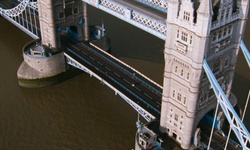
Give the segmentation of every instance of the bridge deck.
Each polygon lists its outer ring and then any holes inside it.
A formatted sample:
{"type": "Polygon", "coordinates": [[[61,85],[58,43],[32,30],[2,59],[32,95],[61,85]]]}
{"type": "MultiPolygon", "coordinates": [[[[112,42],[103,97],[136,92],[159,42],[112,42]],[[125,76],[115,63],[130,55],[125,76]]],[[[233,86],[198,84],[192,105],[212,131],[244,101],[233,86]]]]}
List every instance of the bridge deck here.
{"type": "Polygon", "coordinates": [[[64,52],[89,69],[109,83],[147,111],[158,119],[159,119],[161,106],[161,96],[162,89],[150,82],[139,74],[135,73],[133,70],[122,64],[118,62],[104,53],[85,42],[77,42],[65,36],[61,37],[64,48],[64,52]]]}

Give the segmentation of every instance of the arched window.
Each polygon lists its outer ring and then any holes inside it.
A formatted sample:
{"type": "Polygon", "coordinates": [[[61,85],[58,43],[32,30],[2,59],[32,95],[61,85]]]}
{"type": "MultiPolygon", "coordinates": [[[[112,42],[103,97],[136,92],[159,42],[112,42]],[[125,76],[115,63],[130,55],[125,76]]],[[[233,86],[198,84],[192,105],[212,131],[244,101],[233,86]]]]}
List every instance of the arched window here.
{"type": "Polygon", "coordinates": [[[177,100],[181,101],[181,97],[182,97],[180,92],[179,94],[178,92],[177,99],[177,100]]]}
{"type": "Polygon", "coordinates": [[[188,71],[187,74],[186,79],[189,80],[190,78],[190,73],[188,71]]]}
{"type": "Polygon", "coordinates": [[[219,30],[218,35],[218,39],[220,39],[222,35],[222,30],[219,30]]]}
{"type": "Polygon", "coordinates": [[[190,12],[184,11],[183,19],[189,21],[190,19],[190,12]]]}
{"type": "Polygon", "coordinates": [[[188,36],[188,34],[184,32],[183,33],[182,31],[181,40],[187,42],[188,36]]]}
{"type": "Polygon", "coordinates": [[[215,73],[219,71],[220,71],[221,60],[219,59],[217,59],[214,64],[213,67],[213,73],[215,73]]]}
{"type": "Polygon", "coordinates": [[[229,65],[229,58],[226,58],[225,60],[224,67],[228,67],[229,65]]]}
{"type": "Polygon", "coordinates": [[[183,68],[182,70],[181,68],[181,76],[183,76],[184,72],[183,68]]]}
{"type": "Polygon", "coordinates": [[[193,40],[193,38],[191,34],[190,36],[190,44],[192,44],[193,40]]]}
{"type": "Polygon", "coordinates": [[[175,65],[175,73],[177,73],[178,69],[177,65],[176,67],[175,65]]]}
{"type": "Polygon", "coordinates": [[[175,90],[173,90],[172,96],[175,97],[175,90]]]}
{"type": "Polygon", "coordinates": [[[185,106],[187,99],[185,96],[183,102],[185,106]]]}

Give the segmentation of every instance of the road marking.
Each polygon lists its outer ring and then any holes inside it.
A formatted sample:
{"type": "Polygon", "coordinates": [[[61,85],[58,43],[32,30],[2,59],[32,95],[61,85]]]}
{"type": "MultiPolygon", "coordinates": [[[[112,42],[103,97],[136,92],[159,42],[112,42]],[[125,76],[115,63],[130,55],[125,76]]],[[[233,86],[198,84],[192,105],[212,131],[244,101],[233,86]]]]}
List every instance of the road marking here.
{"type": "Polygon", "coordinates": [[[74,45],[72,45],[72,47],[79,51],[81,51],[74,45]]]}
{"type": "Polygon", "coordinates": [[[153,98],[148,95],[149,94],[144,93],[144,95],[151,99],[153,98]]]}
{"type": "Polygon", "coordinates": [[[98,61],[96,62],[100,65],[104,65],[98,61]]]}
{"type": "Polygon", "coordinates": [[[111,70],[111,69],[105,66],[105,68],[109,70],[110,72],[111,70]]]}
{"type": "Polygon", "coordinates": [[[137,89],[138,91],[142,91],[137,87],[135,85],[135,89],[137,89]]]}
{"type": "Polygon", "coordinates": [[[95,60],[93,57],[89,56],[90,59],[95,60]]]}
{"type": "Polygon", "coordinates": [[[130,84],[130,82],[123,78],[123,80],[129,84],[130,84]]]}
{"type": "Polygon", "coordinates": [[[115,72],[114,73],[116,76],[120,77],[120,75],[115,72]]]}

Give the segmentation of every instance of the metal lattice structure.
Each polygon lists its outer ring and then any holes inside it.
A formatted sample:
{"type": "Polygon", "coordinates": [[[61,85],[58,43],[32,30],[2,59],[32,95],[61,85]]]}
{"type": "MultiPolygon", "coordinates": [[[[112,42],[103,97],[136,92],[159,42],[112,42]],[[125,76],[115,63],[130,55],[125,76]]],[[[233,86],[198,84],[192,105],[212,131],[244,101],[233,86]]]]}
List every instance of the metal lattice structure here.
{"type": "Polygon", "coordinates": [[[167,0],[135,0],[137,1],[144,4],[154,8],[161,11],[166,12],[167,12],[167,0]]]}
{"type": "Polygon", "coordinates": [[[20,4],[15,7],[11,9],[2,9],[1,14],[2,15],[6,15],[10,17],[15,17],[20,15],[26,8],[29,3],[29,0],[23,0],[20,4]]]}
{"type": "Polygon", "coordinates": [[[203,67],[209,80],[212,87],[217,98],[217,101],[222,109],[231,127],[242,146],[244,150],[250,149],[250,135],[247,129],[235,111],[228,99],[224,93],[222,89],[211,70],[206,60],[204,60],[203,65],[203,67]]]}
{"type": "Polygon", "coordinates": [[[166,35],[167,29],[165,19],[166,21],[166,19],[150,13],[141,9],[137,9],[128,3],[122,1],[102,0],[83,0],[83,1],[104,11],[115,16],[120,19],[125,21],[149,33],[154,35],[159,38],[164,40],[166,39],[166,35]]]}
{"type": "Polygon", "coordinates": [[[34,39],[36,39],[40,37],[40,33],[38,15],[38,11],[37,2],[32,2],[29,0],[24,0],[19,3],[13,8],[9,9],[1,8],[0,6],[0,15],[22,30],[34,39]]]}

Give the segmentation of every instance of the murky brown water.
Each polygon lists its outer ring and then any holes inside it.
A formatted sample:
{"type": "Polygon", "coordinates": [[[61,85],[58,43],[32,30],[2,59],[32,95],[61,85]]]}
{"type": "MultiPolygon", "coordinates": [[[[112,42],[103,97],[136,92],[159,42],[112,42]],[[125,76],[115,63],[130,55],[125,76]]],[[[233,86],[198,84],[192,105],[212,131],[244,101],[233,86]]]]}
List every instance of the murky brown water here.
{"type": "MultiPolygon", "coordinates": [[[[83,74],[60,84],[48,87],[35,89],[31,89],[19,87],[16,74],[18,68],[23,60],[21,50],[24,44],[32,39],[0,16],[0,121],[0,150],[59,150],[70,149],[75,150],[79,149],[98,150],[126,150],[134,148],[134,136],[136,131],[135,122],[137,118],[137,114],[124,100],[119,97],[114,95],[114,92],[94,78],[89,77],[87,74],[83,74]]],[[[163,70],[163,53],[164,41],[156,38],[114,17],[90,7],[91,18],[89,22],[94,24],[99,23],[104,19],[105,25],[109,36],[112,40],[112,54],[125,61],[160,84],[162,84],[163,70]]],[[[250,83],[250,71],[242,55],[240,55],[236,73],[233,90],[240,100],[243,104],[246,98],[250,83]]],[[[250,49],[250,30],[247,30],[245,41],[250,49]]],[[[249,114],[245,118],[249,118],[249,114]]]]}

